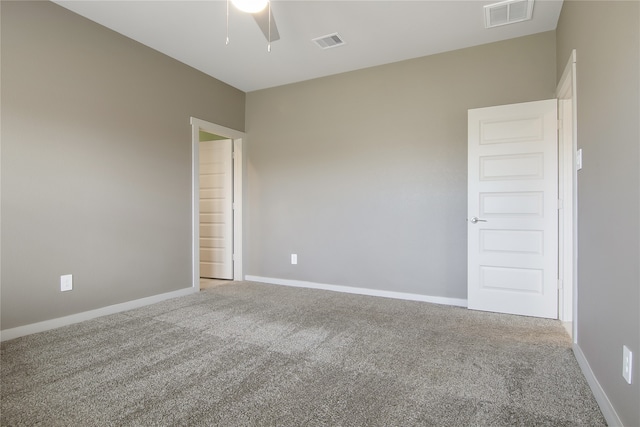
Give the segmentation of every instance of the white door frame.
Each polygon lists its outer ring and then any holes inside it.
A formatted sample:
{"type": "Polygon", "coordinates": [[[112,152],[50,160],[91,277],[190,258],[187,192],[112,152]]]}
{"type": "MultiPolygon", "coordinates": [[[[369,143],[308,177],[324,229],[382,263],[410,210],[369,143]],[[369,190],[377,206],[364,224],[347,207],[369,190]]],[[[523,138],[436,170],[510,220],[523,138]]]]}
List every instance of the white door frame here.
{"type": "Polygon", "coordinates": [[[577,142],[577,109],[576,86],[576,51],[574,48],[571,53],[563,74],[559,81],[556,92],[556,96],[558,100],[559,132],[559,198],[563,201],[562,208],[559,212],[559,279],[563,285],[559,295],[559,318],[565,325],[572,336],[572,340],[576,344],[578,335],[577,324],[577,190],[577,169],[576,164],[577,142]]]}
{"type": "Polygon", "coordinates": [[[243,250],[242,246],[243,238],[242,230],[243,172],[243,141],[246,137],[246,133],[191,117],[190,121],[192,128],[192,286],[196,289],[200,289],[200,253],[199,242],[200,238],[199,227],[199,134],[201,130],[213,134],[233,140],[233,264],[233,280],[244,280],[243,269],[243,250]]]}

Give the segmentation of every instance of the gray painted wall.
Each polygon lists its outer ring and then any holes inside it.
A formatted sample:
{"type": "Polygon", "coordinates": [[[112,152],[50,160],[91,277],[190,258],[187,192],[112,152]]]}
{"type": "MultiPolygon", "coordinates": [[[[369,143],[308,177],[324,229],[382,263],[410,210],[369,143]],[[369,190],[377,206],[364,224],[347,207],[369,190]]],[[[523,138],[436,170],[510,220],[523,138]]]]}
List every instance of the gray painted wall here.
{"type": "Polygon", "coordinates": [[[2,273],[1,327],[6,329],[184,288],[191,287],[191,140],[190,115],[243,131],[246,94],[49,2],[1,2],[2,94],[2,154],[1,165],[2,273]],[[74,291],[63,293],[59,292],[59,275],[74,274],[74,291]]]}
{"type": "Polygon", "coordinates": [[[552,98],[555,90],[555,31],[250,93],[247,97],[246,128],[249,135],[247,184],[248,240],[246,273],[251,275],[453,298],[466,298],[467,109],[552,98]],[[298,253],[298,265],[290,265],[290,253],[298,253]]]}
{"type": "Polygon", "coordinates": [[[557,29],[557,61],[559,78],[573,48],[577,51],[578,146],[583,149],[584,168],[578,173],[578,345],[586,357],[595,375],[625,426],[640,426],[640,294],[639,253],[640,219],[640,176],[638,169],[640,154],[640,3],[636,1],[565,1],[557,29]],[[627,345],[634,353],[633,385],[627,384],[622,377],[622,344],[627,345]]]}
{"type": "MultiPolygon", "coordinates": [[[[565,2],[557,31],[557,62],[555,33],[551,32],[252,93],[247,98],[248,164],[246,240],[248,274],[458,298],[466,298],[466,110],[470,108],[550,98],[572,48],[578,48],[579,144],[585,151],[585,167],[579,177],[579,346],[625,425],[640,425],[638,384],[640,320],[639,271],[640,245],[639,142],[639,2],[565,2]],[[626,344],[635,352],[634,385],[628,386],[621,378],[621,344],[626,344]],[[299,266],[288,264],[292,251],[300,255],[299,266]]],[[[48,2],[2,2],[2,36],[1,327],[6,329],[190,286],[190,115],[244,131],[245,94],[48,2]],[[59,293],[59,274],[74,273],[75,291],[59,293]]]]}

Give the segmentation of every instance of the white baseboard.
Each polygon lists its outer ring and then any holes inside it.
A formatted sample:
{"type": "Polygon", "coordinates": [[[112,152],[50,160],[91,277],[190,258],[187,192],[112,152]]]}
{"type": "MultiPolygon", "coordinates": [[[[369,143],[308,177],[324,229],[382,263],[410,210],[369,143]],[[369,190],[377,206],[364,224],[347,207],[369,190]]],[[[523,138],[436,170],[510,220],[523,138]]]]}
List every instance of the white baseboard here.
{"type": "Polygon", "coordinates": [[[133,309],[149,305],[169,299],[189,295],[199,291],[192,287],[126,302],[63,317],[35,323],[0,331],[0,341],[5,341],[24,336],[57,328],[92,319],[133,309]]]}
{"type": "Polygon", "coordinates": [[[397,299],[417,301],[454,306],[467,307],[467,299],[450,298],[417,294],[400,292],[388,291],[337,285],[324,284],[312,282],[295,280],[272,278],[256,276],[246,275],[244,280],[286,286],[325,290],[346,293],[382,297],[397,299]]]}
{"type": "Polygon", "coordinates": [[[611,403],[609,399],[596,378],[584,354],[581,349],[577,344],[573,344],[573,351],[579,365],[590,387],[608,425],[612,427],[623,426],[623,424],[611,403]]]}

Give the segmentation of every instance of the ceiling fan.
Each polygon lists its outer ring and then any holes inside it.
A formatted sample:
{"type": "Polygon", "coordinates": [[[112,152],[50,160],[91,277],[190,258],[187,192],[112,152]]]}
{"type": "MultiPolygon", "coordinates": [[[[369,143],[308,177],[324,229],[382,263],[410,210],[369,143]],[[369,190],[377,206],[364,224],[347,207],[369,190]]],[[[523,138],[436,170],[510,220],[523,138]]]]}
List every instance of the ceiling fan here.
{"type": "Polygon", "coordinates": [[[280,38],[276,23],[271,10],[271,4],[270,0],[228,0],[239,10],[251,14],[265,37],[269,45],[268,49],[270,50],[270,43],[279,40],[280,38]]]}

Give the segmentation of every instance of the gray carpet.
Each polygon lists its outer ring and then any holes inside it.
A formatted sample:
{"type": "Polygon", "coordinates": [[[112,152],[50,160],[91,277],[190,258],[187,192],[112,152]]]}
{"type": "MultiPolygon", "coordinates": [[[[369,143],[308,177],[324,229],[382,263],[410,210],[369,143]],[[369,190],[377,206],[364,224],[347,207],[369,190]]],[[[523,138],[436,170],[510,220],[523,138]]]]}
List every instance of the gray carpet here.
{"type": "Polygon", "coordinates": [[[168,425],[219,426],[598,426],[606,424],[570,349],[570,340],[558,321],[477,312],[432,304],[242,282],[212,288],[197,294],[1,343],[1,425],[85,426],[168,425]]]}

